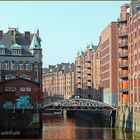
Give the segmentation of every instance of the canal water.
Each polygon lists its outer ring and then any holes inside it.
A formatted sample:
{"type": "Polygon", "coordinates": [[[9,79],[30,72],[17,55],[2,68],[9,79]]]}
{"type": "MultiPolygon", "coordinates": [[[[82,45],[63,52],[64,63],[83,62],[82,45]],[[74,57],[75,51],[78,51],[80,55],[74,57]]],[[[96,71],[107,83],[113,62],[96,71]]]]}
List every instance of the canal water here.
{"type": "Polygon", "coordinates": [[[64,117],[61,115],[43,115],[43,130],[42,139],[45,140],[103,140],[120,140],[118,139],[129,140],[140,139],[130,134],[123,133],[122,131],[111,128],[108,127],[108,122],[104,121],[103,120],[102,116],[99,114],[94,115],[96,116],[92,116],[92,117],[83,113],[82,114],[70,117],[64,117]]]}

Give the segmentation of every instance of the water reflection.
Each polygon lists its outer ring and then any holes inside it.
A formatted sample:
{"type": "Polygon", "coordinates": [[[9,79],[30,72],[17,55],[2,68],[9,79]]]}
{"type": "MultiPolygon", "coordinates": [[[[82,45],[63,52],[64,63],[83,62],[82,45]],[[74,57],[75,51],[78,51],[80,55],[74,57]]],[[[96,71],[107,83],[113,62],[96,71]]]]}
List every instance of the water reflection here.
{"type": "Polygon", "coordinates": [[[44,118],[44,122],[42,139],[47,140],[72,140],[76,139],[79,140],[84,139],[88,140],[99,139],[111,140],[126,139],[132,139],[132,135],[127,135],[125,134],[120,131],[107,127],[108,124],[104,123],[101,118],[97,120],[93,119],[88,119],[83,117],[69,118],[64,119],[62,116],[55,116],[51,115],[53,116],[45,116],[44,118]]]}

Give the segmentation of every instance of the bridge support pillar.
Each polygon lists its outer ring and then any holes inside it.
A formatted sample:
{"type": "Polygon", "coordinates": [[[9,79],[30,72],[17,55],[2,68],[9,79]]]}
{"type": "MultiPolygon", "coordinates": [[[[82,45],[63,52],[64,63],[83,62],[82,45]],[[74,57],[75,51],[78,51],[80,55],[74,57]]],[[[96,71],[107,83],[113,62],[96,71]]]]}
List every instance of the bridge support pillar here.
{"type": "Polygon", "coordinates": [[[65,108],[63,111],[63,115],[64,119],[67,118],[67,110],[65,108]]]}
{"type": "Polygon", "coordinates": [[[112,110],[110,114],[110,127],[114,127],[112,128],[116,127],[116,110],[112,110]]]}

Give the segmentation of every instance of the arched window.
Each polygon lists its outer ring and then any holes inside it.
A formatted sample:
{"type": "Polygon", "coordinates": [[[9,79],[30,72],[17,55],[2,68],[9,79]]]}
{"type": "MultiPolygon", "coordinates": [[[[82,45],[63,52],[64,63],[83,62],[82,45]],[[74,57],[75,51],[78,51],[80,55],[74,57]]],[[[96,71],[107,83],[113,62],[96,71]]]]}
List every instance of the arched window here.
{"type": "Polygon", "coordinates": [[[18,65],[19,69],[20,70],[24,70],[24,65],[22,61],[20,61],[18,65]]]}
{"type": "Polygon", "coordinates": [[[9,75],[5,75],[5,79],[8,80],[12,79],[16,79],[16,76],[11,74],[7,74],[9,75]]]}
{"type": "Polygon", "coordinates": [[[11,70],[15,70],[16,68],[16,66],[14,65],[16,65],[14,61],[11,61],[10,68],[11,70]]]}
{"type": "Polygon", "coordinates": [[[26,79],[30,80],[31,79],[29,75],[25,74],[21,74],[23,75],[20,75],[20,78],[26,79]]]}
{"type": "Polygon", "coordinates": [[[10,65],[8,61],[6,60],[4,63],[4,70],[9,70],[10,69],[10,65]]]}

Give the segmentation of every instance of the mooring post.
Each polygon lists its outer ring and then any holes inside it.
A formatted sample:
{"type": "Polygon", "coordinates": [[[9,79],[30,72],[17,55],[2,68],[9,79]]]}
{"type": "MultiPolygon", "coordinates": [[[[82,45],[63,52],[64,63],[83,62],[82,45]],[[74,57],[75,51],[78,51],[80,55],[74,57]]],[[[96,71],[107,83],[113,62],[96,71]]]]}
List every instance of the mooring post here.
{"type": "Polygon", "coordinates": [[[65,108],[63,111],[63,115],[64,119],[67,118],[67,110],[65,108]]]}

